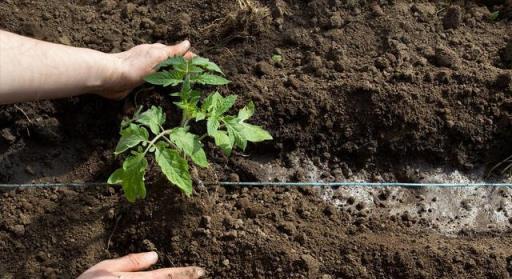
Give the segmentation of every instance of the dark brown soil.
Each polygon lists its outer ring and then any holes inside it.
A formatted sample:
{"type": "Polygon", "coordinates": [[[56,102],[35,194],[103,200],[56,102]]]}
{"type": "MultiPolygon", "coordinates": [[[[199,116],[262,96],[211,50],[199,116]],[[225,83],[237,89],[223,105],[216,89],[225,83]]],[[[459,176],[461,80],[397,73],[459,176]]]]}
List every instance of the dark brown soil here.
{"type": "MultiPolygon", "coordinates": [[[[322,180],[344,180],[362,172],[373,180],[414,181],[420,178],[407,166],[420,163],[436,167],[449,167],[469,172],[489,166],[512,154],[512,28],[507,18],[511,1],[486,1],[487,6],[466,1],[455,6],[416,1],[379,1],[383,4],[327,0],[305,1],[255,1],[257,8],[268,8],[270,13],[239,11],[237,1],[137,1],[91,0],[11,1],[0,2],[0,28],[41,39],[111,52],[122,51],[140,43],[157,42],[170,43],[189,38],[199,53],[218,62],[233,82],[229,89],[240,94],[242,100],[254,100],[258,109],[255,121],[272,132],[275,141],[248,148],[248,157],[236,154],[228,160],[211,147],[209,151],[214,167],[195,176],[207,181],[268,179],[260,163],[288,169],[286,180],[309,181],[306,167],[294,161],[290,154],[312,161],[320,170],[322,180]],[[271,62],[273,53],[285,57],[282,63],[271,62]],[[502,11],[497,22],[489,19],[494,10],[502,11]]],[[[393,214],[384,200],[378,213],[367,210],[352,197],[344,197],[350,204],[337,208],[324,201],[314,190],[292,190],[268,188],[236,189],[197,186],[197,194],[191,199],[184,199],[154,175],[149,179],[149,199],[129,206],[112,188],[9,191],[0,198],[0,273],[7,278],[48,277],[67,278],[77,275],[87,267],[104,258],[153,248],[161,254],[164,266],[198,264],[208,269],[211,277],[236,278],[508,278],[512,272],[512,236],[509,230],[480,233],[464,230],[448,237],[436,230],[436,221],[393,214]]],[[[112,156],[120,120],[133,109],[134,96],[123,102],[111,102],[92,96],[0,107],[0,183],[48,181],[103,181],[118,163],[112,156]]],[[[167,100],[150,89],[139,92],[137,103],[163,103],[171,115],[178,115],[167,100]]]]}

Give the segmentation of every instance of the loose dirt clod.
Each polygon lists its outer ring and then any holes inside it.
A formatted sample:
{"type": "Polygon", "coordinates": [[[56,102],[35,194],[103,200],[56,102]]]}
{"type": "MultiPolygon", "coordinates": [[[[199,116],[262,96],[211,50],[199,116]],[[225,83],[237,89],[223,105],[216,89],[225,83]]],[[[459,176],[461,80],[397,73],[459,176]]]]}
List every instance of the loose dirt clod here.
{"type": "Polygon", "coordinates": [[[460,61],[457,55],[454,51],[447,47],[443,46],[438,46],[435,50],[435,61],[438,66],[451,68],[455,69],[458,68],[459,62],[460,61]]]}
{"type": "Polygon", "coordinates": [[[446,14],[443,19],[443,25],[445,29],[455,29],[459,27],[462,21],[462,10],[460,6],[452,6],[447,9],[446,14]]]}
{"type": "Polygon", "coordinates": [[[267,7],[260,7],[251,0],[238,0],[238,9],[230,13],[225,17],[206,27],[203,31],[209,34],[222,37],[227,40],[239,38],[245,38],[260,33],[267,28],[268,28],[271,20],[270,11],[267,7]]]}

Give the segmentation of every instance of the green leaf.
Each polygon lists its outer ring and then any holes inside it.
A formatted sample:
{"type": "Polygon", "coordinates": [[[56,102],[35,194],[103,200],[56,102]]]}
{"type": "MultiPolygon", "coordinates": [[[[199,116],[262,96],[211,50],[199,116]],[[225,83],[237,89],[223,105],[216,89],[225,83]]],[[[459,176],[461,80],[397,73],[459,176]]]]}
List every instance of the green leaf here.
{"type": "Polygon", "coordinates": [[[133,202],[137,199],[141,198],[142,199],[146,197],[146,189],[144,181],[144,176],[148,163],[143,154],[138,152],[136,155],[129,156],[124,162],[122,168],[117,169],[109,178],[107,182],[109,184],[118,184],[122,185],[123,191],[125,196],[129,202],[133,202]]]}
{"type": "Polygon", "coordinates": [[[184,151],[184,153],[190,157],[194,163],[201,167],[207,167],[208,165],[207,159],[201,143],[196,135],[189,132],[183,128],[176,128],[171,131],[170,137],[171,141],[179,148],[184,151]]]}
{"type": "Polygon", "coordinates": [[[222,99],[221,103],[216,107],[215,112],[216,115],[221,115],[228,111],[231,107],[235,104],[237,97],[236,95],[230,95],[222,99]]]}
{"type": "Polygon", "coordinates": [[[214,85],[216,86],[225,85],[231,82],[230,81],[221,76],[210,74],[201,74],[191,79],[191,82],[194,82],[205,85],[214,85]]]}
{"type": "Polygon", "coordinates": [[[192,73],[199,74],[204,72],[204,70],[200,67],[193,65],[189,65],[188,70],[189,73],[192,73]]]}
{"type": "Polygon", "coordinates": [[[132,123],[127,127],[121,131],[121,137],[116,147],[115,152],[116,155],[120,154],[131,148],[136,146],[142,142],[147,142],[149,137],[148,131],[143,127],[137,125],[132,123]]]}
{"type": "Polygon", "coordinates": [[[160,168],[169,181],[175,185],[179,188],[189,197],[192,193],[192,180],[190,175],[187,161],[181,157],[177,151],[166,147],[163,145],[158,145],[155,154],[155,159],[160,168]]]}
{"type": "Polygon", "coordinates": [[[161,71],[159,72],[153,73],[149,75],[144,78],[145,81],[151,84],[165,86],[163,87],[171,86],[175,86],[181,83],[183,78],[184,74],[176,71],[172,72],[165,71],[161,71]]]}
{"type": "Polygon", "coordinates": [[[242,150],[245,150],[247,145],[247,140],[239,131],[237,126],[227,125],[228,133],[228,135],[231,141],[231,143],[235,145],[242,150]]]}
{"type": "Polygon", "coordinates": [[[197,111],[195,115],[196,121],[200,121],[205,119],[206,118],[206,114],[205,113],[201,111],[197,111]]]}
{"type": "Polygon", "coordinates": [[[184,64],[186,63],[186,60],[181,56],[173,56],[175,57],[171,57],[162,62],[158,65],[159,68],[164,67],[174,66],[184,64]]]}
{"type": "Polygon", "coordinates": [[[271,56],[273,57],[271,58],[274,63],[280,63],[284,60],[283,59],[282,55],[278,55],[276,54],[271,56]]]}
{"type": "Polygon", "coordinates": [[[232,143],[233,144],[239,147],[240,149],[245,150],[245,149],[247,145],[247,140],[242,133],[240,133],[240,122],[237,118],[233,117],[225,117],[224,120],[224,124],[225,124],[228,131],[228,135],[232,143]]]}
{"type": "Polygon", "coordinates": [[[223,74],[223,73],[219,66],[213,62],[212,63],[209,59],[197,56],[192,59],[192,64],[195,65],[197,65],[206,68],[207,70],[223,74]]]}
{"type": "Polygon", "coordinates": [[[248,119],[253,115],[255,111],[255,107],[253,102],[251,100],[245,107],[240,110],[238,114],[238,118],[240,121],[244,121],[248,119]]]}
{"type": "Polygon", "coordinates": [[[233,144],[229,137],[226,133],[225,131],[215,131],[211,136],[215,139],[215,143],[223,152],[226,156],[230,156],[231,152],[232,152],[233,144]]]}
{"type": "Polygon", "coordinates": [[[161,107],[152,106],[150,109],[141,114],[137,120],[137,122],[146,126],[149,127],[153,134],[157,135],[159,134],[161,129],[160,127],[164,124],[165,120],[165,115],[161,107]]]}
{"type": "Polygon", "coordinates": [[[215,92],[207,96],[203,102],[202,107],[202,111],[205,112],[211,113],[214,109],[214,108],[218,106],[218,104],[222,102],[223,98],[218,92],[215,92]]]}
{"type": "Polygon", "coordinates": [[[239,118],[227,116],[228,117],[224,117],[224,123],[228,131],[228,135],[235,145],[241,149],[245,150],[247,143],[247,141],[252,142],[260,142],[266,140],[271,140],[272,136],[266,131],[258,126],[246,123],[240,120],[239,118]]]}
{"type": "Polygon", "coordinates": [[[220,123],[218,117],[209,117],[207,121],[207,131],[208,135],[213,136],[213,135],[218,129],[220,125],[220,123]]]}
{"type": "Polygon", "coordinates": [[[497,21],[500,16],[500,11],[496,11],[494,12],[489,15],[489,19],[492,21],[497,21]]]}
{"type": "Polygon", "coordinates": [[[246,123],[240,123],[238,130],[241,135],[246,139],[251,142],[259,142],[267,140],[271,140],[273,139],[270,133],[258,126],[246,123]]]}
{"type": "Polygon", "coordinates": [[[185,74],[181,72],[177,71],[174,71],[169,73],[169,77],[166,83],[162,85],[165,87],[170,86],[176,86],[183,82],[184,82],[183,79],[185,76],[185,74]]]}
{"type": "Polygon", "coordinates": [[[231,95],[224,98],[224,97],[217,92],[209,95],[204,101],[202,107],[202,111],[209,113],[213,116],[220,116],[229,110],[233,106],[236,101],[237,97],[236,95],[231,95]]]}

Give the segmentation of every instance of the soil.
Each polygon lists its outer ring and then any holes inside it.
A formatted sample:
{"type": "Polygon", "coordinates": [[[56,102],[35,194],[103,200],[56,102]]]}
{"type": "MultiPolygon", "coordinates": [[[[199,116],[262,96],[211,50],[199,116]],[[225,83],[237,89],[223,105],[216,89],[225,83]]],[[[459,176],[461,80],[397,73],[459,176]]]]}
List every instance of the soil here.
{"type": "MultiPolygon", "coordinates": [[[[488,169],[512,153],[512,30],[510,21],[511,1],[430,3],[426,1],[317,1],[253,1],[256,9],[241,11],[236,1],[143,1],[85,0],[15,1],[9,0],[0,2],[0,28],[44,40],[110,52],[122,51],[142,43],[172,43],[186,38],[192,40],[195,51],[218,62],[232,81],[228,89],[240,95],[238,107],[251,98],[257,107],[254,123],[266,127],[274,137],[274,141],[248,147],[246,154],[236,153],[228,159],[210,145],[207,150],[213,164],[209,170],[195,172],[196,194],[187,200],[155,173],[148,176],[149,198],[132,205],[124,200],[118,189],[106,187],[83,189],[41,189],[6,191],[0,199],[0,278],[71,278],[101,259],[146,250],[159,251],[162,266],[200,265],[207,269],[211,278],[509,278],[512,273],[512,210],[510,189],[492,191],[493,202],[486,209],[502,216],[481,226],[462,226],[459,213],[441,220],[446,212],[432,204],[448,193],[403,189],[401,195],[390,194],[390,189],[372,190],[366,199],[344,188],[334,189],[335,202],[318,189],[247,188],[211,186],[217,181],[236,180],[340,181],[361,178],[374,181],[421,182],[425,177],[420,166],[455,169],[465,174],[488,169]],[[281,54],[283,62],[272,62],[272,54],[281,54]],[[491,13],[500,10],[499,19],[491,20],[491,13]],[[452,224],[449,233],[441,228],[452,224]]],[[[0,183],[103,181],[119,163],[112,155],[121,119],[132,112],[135,104],[164,104],[171,123],[180,115],[165,96],[146,87],[120,103],[89,96],[0,107],[0,183]]],[[[471,203],[459,201],[452,209],[471,211],[471,203]]]]}

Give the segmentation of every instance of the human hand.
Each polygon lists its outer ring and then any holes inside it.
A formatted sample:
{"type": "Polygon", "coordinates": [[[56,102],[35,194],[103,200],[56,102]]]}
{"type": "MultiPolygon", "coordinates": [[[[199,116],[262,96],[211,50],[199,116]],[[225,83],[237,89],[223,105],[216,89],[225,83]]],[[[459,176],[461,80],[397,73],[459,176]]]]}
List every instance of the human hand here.
{"type": "Polygon", "coordinates": [[[190,42],[186,40],[179,44],[172,46],[167,46],[159,43],[138,45],[127,51],[110,55],[114,60],[113,66],[98,94],[99,95],[109,99],[121,99],[127,96],[132,89],[142,84],[144,77],[153,72],[156,65],[169,57],[180,55],[190,58],[195,54],[189,51],[190,47],[190,42]]]}
{"type": "Polygon", "coordinates": [[[168,268],[151,271],[140,271],[147,269],[158,261],[158,255],[154,251],[145,253],[131,254],[120,258],[103,261],[92,267],[79,276],[78,279],[117,279],[121,278],[126,279],[195,279],[202,277],[205,273],[204,269],[197,267],[168,268]]]}

